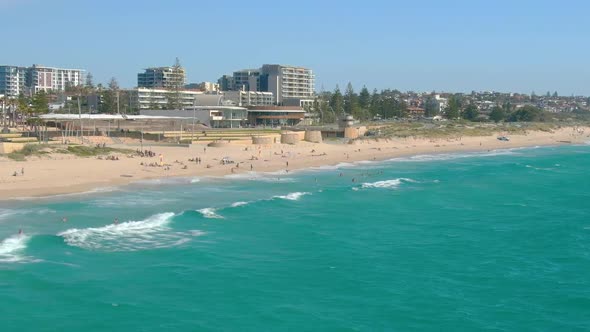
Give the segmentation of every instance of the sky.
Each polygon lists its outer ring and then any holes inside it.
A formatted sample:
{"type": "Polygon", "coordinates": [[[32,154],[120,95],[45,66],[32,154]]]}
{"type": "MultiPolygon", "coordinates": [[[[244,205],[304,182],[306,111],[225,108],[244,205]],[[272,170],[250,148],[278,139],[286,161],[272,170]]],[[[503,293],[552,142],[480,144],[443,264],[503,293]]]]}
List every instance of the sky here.
{"type": "Polygon", "coordinates": [[[257,68],[266,63],[287,64],[312,68],[316,75],[316,91],[333,90],[338,84],[342,90],[350,81],[357,90],[365,85],[370,89],[396,89],[404,91],[441,91],[452,92],[497,91],[541,94],[556,91],[561,95],[590,95],[590,21],[587,17],[590,7],[590,1],[469,0],[363,1],[303,0],[205,1],[183,0],[152,1],[118,0],[85,1],[79,0],[0,0],[0,31],[5,32],[0,43],[0,64],[28,66],[34,64],[85,69],[93,75],[96,82],[106,83],[114,76],[122,87],[135,87],[138,72],[147,67],[172,65],[177,56],[186,69],[189,82],[215,81],[221,76],[243,68],[257,68]]]}

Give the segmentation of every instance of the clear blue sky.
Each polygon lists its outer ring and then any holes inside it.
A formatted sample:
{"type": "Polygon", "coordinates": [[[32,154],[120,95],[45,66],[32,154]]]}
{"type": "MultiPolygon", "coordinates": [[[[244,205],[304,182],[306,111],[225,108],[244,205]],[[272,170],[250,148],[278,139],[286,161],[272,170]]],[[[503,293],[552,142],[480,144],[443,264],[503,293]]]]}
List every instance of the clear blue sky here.
{"type": "Polygon", "coordinates": [[[278,63],[305,66],[316,70],[317,90],[332,90],[337,83],[343,88],[350,80],[355,87],[384,88],[421,91],[456,91],[487,90],[543,93],[556,90],[562,95],[579,94],[590,95],[590,30],[590,1],[467,0],[377,1],[338,1],[300,0],[296,1],[240,0],[211,1],[179,0],[155,1],[108,0],[92,1],[70,0],[0,0],[0,30],[4,32],[0,48],[0,64],[30,65],[34,63],[88,69],[98,82],[106,82],[113,76],[126,88],[136,85],[136,74],[144,67],[172,65],[177,55],[187,70],[190,82],[215,81],[223,74],[244,68],[257,67],[264,63],[278,63]]]}

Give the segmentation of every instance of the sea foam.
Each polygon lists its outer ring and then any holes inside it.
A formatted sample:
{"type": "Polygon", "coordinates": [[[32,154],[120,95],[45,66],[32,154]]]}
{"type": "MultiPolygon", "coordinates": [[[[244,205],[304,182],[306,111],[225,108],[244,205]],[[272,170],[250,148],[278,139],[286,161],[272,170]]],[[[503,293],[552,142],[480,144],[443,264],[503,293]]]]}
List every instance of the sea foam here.
{"type": "Polygon", "coordinates": [[[220,215],[216,213],[217,209],[213,208],[205,208],[197,210],[197,212],[201,213],[203,217],[211,219],[223,219],[223,216],[220,215]]]}
{"type": "Polygon", "coordinates": [[[171,232],[169,225],[175,215],[174,213],[169,212],[154,215],[144,220],[138,221],[130,221],[117,224],[112,224],[98,228],[70,229],[58,234],[68,245],[91,250],[120,251],[134,251],[170,247],[179,245],[190,240],[190,234],[179,232],[171,232]]]}
{"type": "Polygon", "coordinates": [[[389,180],[379,181],[371,183],[363,183],[361,187],[365,189],[370,188],[387,188],[392,189],[397,188],[403,183],[415,183],[416,181],[412,179],[406,178],[399,178],[397,179],[393,179],[389,180]]]}
{"type": "Polygon", "coordinates": [[[299,200],[302,196],[309,195],[311,195],[311,193],[307,192],[294,192],[286,195],[284,195],[274,196],[273,198],[295,201],[299,200]]]}
{"type": "Polygon", "coordinates": [[[0,263],[15,262],[19,262],[23,261],[28,258],[20,254],[26,249],[27,243],[31,237],[23,234],[18,234],[5,239],[0,243],[0,263]]]}

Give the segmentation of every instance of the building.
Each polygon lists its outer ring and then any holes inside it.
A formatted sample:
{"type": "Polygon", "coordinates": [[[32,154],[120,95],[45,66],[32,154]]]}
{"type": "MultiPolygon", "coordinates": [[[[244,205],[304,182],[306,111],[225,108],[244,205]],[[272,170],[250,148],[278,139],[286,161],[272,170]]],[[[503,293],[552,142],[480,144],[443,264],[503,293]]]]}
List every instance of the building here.
{"type": "Polygon", "coordinates": [[[203,95],[203,93],[199,91],[189,90],[181,90],[177,91],[165,89],[152,89],[139,87],[130,91],[132,104],[133,108],[141,110],[156,109],[167,109],[171,103],[170,104],[171,98],[179,98],[178,103],[183,108],[184,108],[198,104],[197,99],[198,97],[203,95]]]}
{"type": "Polygon", "coordinates": [[[178,66],[174,66],[170,67],[154,67],[145,69],[143,73],[138,73],[138,88],[165,88],[169,89],[177,87],[183,87],[186,83],[186,77],[185,68],[178,66]]]}
{"type": "Polygon", "coordinates": [[[225,101],[228,101],[235,105],[240,106],[271,106],[275,103],[274,99],[274,95],[270,92],[244,91],[227,91],[223,93],[225,101]]]}
{"type": "Polygon", "coordinates": [[[272,92],[276,99],[277,104],[282,105],[294,105],[303,106],[304,103],[313,102],[315,90],[315,77],[312,70],[306,68],[272,64],[266,64],[262,66],[260,76],[260,91],[265,91],[272,92]]]}
{"type": "Polygon", "coordinates": [[[246,69],[244,70],[237,71],[233,73],[233,83],[234,85],[232,90],[237,91],[260,91],[260,69],[246,69]]]}
{"type": "Polygon", "coordinates": [[[26,80],[25,84],[27,89],[33,94],[42,91],[47,92],[54,91],[52,92],[65,91],[68,86],[80,86],[84,84],[84,70],[76,69],[68,69],[42,66],[40,65],[34,65],[31,67],[26,68],[26,80]]]}
{"type": "MultiPolygon", "coordinates": [[[[139,114],[150,116],[161,116],[178,117],[188,119],[194,118],[199,123],[203,124],[212,128],[241,128],[247,126],[248,115],[248,111],[246,108],[233,106],[195,106],[184,110],[142,110],[139,114]]],[[[186,122],[190,123],[191,119],[186,122]]]]}
{"type": "Polygon", "coordinates": [[[233,90],[234,86],[234,81],[233,76],[229,75],[223,75],[222,77],[218,79],[219,90],[222,91],[229,91],[233,90]]]}
{"type": "Polygon", "coordinates": [[[195,83],[187,84],[184,89],[191,90],[198,90],[207,93],[212,93],[220,91],[220,87],[218,83],[208,82],[203,82],[199,83],[195,83]]]}
{"type": "Polygon", "coordinates": [[[25,85],[26,69],[25,67],[9,66],[0,66],[0,94],[4,95],[9,98],[14,98],[18,96],[25,91],[25,85]]]}
{"type": "Polygon", "coordinates": [[[304,120],[305,112],[301,107],[285,106],[252,106],[248,108],[248,120],[249,124],[257,126],[267,126],[271,127],[286,126],[293,126],[298,124],[304,120]]]}

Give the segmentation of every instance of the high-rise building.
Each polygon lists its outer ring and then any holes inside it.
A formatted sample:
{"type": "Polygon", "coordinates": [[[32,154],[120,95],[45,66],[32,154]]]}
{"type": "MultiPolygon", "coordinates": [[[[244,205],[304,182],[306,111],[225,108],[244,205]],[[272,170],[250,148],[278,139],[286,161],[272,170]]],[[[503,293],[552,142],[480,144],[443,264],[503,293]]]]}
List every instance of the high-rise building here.
{"type": "Polygon", "coordinates": [[[179,66],[173,66],[171,67],[158,67],[148,68],[142,73],[138,73],[138,87],[149,88],[160,88],[171,89],[177,87],[182,88],[186,83],[186,73],[184,68],[179,66]]]}
{"type": "Polygon", "coordinates": [[[26,68],[26,86],[33,94],[42,91],[48,92],[51,91],[64,91],[67,86],[79,86],[84,84],[84,71],[79,69],[68,69],[42,66],[38,65],[34,65],[31,67],[26,68]]]}
{"type": "Polygon", "coordinates": [[[64,91],[68,85],[78,86],[83,84],[84,71],[79,69],[68,69],[42,66],[38,65],[34,65],[30,67],[6,66],[0,66],[0,92],[9,97],[15,97],[22,93],[35,93],[41,91],[49,92],[50,91],[64,91]]]}
{"type": "Polygon", "coordinates": [[[312,101],[315,91],[315,77],[312,70],[306,68],[272,64],[266,64],[262,66],[260,73],[260,90],[265,91],[272,92],[274,95],[278,104],[292,104],[297,103],[301,106],[305,103],[312,101]]]}
{"type": "Polygon", "coordinates": [[[1,94],[9,98],[16,98],[19,94],[24,93],[25,85],[26,69],[25,67],[9,66],[0,66],[0,94],[1,94]]]}
{"type": "Polygon", "coordinates": [[[233,76],[233,91],[260,91],[260,69],[244,69],[246,70],[234,71],[233,76]]]}

